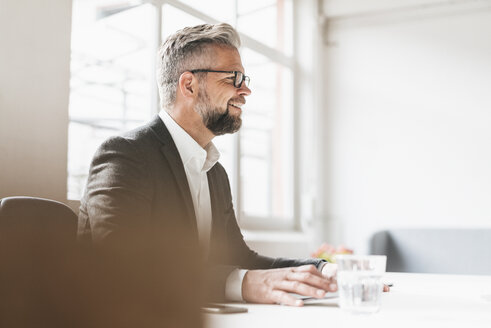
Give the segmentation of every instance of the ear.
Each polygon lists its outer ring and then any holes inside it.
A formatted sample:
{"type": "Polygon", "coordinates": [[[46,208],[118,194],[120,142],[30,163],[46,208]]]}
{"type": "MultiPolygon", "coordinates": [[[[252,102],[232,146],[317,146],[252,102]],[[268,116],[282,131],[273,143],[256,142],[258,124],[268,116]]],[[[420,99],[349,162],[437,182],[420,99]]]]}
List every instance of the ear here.
{"type": "Polygon", "coordinates": [[[184,98],[194,98],[197,96],[198,86],[198,81],[195,75],[190,72],[183,72],[179,78],[178,85],[179,92],[181,93],[184,98]]]}

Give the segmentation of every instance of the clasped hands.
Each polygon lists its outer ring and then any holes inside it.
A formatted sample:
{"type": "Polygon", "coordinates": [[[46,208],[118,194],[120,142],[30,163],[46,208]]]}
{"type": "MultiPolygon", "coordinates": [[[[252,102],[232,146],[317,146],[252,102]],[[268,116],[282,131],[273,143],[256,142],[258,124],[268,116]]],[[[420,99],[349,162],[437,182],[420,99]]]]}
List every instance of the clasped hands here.
{"type": "MultiPolygon", "coordinates": [[[[321,272],[313,265],[264,270],[249,270],[244,277],[242,285],[242,296],[245,301],[253,303],[274,304],[280,304],[294,306],[304,306],[303,301],[294,297],[289,293],[294,293],[315,298],[323,298],[327,292],[333,292],[337,291],[337,282],[336,278],[337,268],[337,264],[326,263],[321,272]]],[[[388,286],[384,286],[384,291],[389,291],[388,286]]]]}

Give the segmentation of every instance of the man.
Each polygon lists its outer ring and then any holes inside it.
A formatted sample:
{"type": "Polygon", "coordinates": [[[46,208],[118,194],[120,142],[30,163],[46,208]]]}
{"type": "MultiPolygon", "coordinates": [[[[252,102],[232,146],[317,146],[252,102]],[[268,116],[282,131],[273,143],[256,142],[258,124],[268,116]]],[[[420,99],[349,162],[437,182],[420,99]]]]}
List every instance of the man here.
{"type": "Polygon", "coordinates": [[[332,279],[333,267],[319,260],[294,260],[261,256],[249,249],[242,238],[234,213],[230,188],[226,172],[218,162],[219,153],[211,141],[215,136],[235,132],[240,129],[242,107],[251,93],[238,50],[241,42],[237,33],[228,23],[184,28],[168,38],[159,51],[157,76],[162,110],[152,122],[121,137],[111,138],[102,145],[95,155],[91,167],[85,194],[81,202],[79,221],[79,235],[81,239],[99,245],[122,245],[133,236],[150,234],[157,239],[171,238],[177,235],[191,237],[190,247],[195,247],[198,258],[189,260],[198,263],[200,258],[206,258],[206,283],[210,287],[213,298],[261,303],[274,303],[300,306],[304,304],[289,293],[321,298],[328,291],[336,291],[336,285],[332,279]]]}

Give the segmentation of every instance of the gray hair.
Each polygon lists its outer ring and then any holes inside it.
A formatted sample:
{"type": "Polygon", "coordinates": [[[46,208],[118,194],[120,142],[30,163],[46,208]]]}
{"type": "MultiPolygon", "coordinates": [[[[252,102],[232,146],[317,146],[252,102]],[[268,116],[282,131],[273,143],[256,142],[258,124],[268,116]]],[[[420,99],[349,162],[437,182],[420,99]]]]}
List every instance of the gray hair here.
{"type": "Polygon", "coordinates": [[[236,30],[231,25],[224,23],[212,25],[206,24],[183,28],[169,36],[159,49],[158,59],[157,79],[162,108],[169,110],[175,102],[177,86],[180,75],[187,70],[208,68],[199,66],[211,63],[212,57],[213,46],[224,46],[238,49],[240,46],[240,38],[236,30]]]}

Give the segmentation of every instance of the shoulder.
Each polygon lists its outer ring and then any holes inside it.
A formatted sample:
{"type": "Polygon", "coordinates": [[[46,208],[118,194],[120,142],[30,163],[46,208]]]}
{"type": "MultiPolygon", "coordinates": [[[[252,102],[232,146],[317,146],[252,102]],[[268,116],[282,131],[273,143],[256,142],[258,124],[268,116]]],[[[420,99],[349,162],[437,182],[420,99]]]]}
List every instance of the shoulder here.
{"type": "Polygon", "coordinates": [[[103,142],[99,147],[96,152],[94,156],[94,162],[99,160],[104,162],[113,159],[121,157],[125,158],[132,157],[137,158],[141,158],[142,154],[135,140],[130,139],[123,136],[112,136],[103,142]]]}
{"type": "Polygon", "coordinates": [[[225,191],[230,193],[230,182],[226,171],[224,167],[218,162],[209,170],[208,175],[208,179],[213,181],[213,185],[221,186],[220,190],[225,191]]]}
{"type": "Polygon", "coordinates": [[[218,177],[227,179],[228,181],[228,176],[226,171],[224,167],[222,166],[220,162],[216,162],[214,166],[209,170],[210,175],[218,177]]]}
{"type": "Polygon", "coordinates": [[[121,152],[119,151],[137,156],[143,156],[145,152],[159,144],[159,139],[154,128],[158,123],[157,118],[144,125],[122,134],[113,136],[104,141],[100,146],[96,154],[96,155],[108,152],[121,152]]]}

